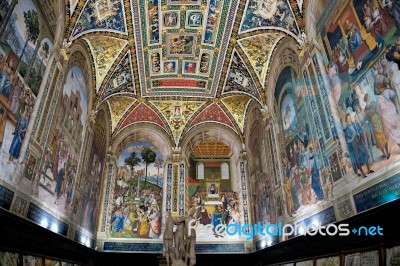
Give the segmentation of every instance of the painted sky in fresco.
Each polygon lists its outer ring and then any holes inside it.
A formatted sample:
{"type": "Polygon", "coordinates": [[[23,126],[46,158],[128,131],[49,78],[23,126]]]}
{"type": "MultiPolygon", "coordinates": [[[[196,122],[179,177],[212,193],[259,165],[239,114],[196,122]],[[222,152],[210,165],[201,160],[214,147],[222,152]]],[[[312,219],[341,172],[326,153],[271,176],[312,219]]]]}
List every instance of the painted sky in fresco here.
{"type": "MultiPolygon", "coordinates": [[[[129,156],[132,151],[136,152],[136,156],[141,158],[141,152],[144,147],[148,147],[152,149],[156,154],[156,158],[163,158],[163,157],[160,151],[154,146],[150,143],[145,141],[140,141],[127,145],[129,146],[122,151],[122,152],[119,156],[117,162],[118,166],[124,166],[124,160],[129,156]]],[[[153,165],[155,164],[150,164],[148,168],[148,176],[155,175],[157,175],[158,171],[158,169],[153,165]]],[[[146,164],[142,163],[136,167],[135,170],[141,170],[145,168],[145,165],[146,164]]],[[[162,171],[160,168],[160,173],[161,175],[162,171]]]]}
{"type": "Polygon", "coordinates": [[[63,92],[69,96],[70,96],[72,91],[79,91],[79,92],[81,96],[81,100],[80,105],[82,109],[82,115],[81,117],[82,125],[85,125],[87,114],[87,92],[85,79],[82,71],[79,67],[73,66],[70,70],[68,74],[66,83],[65,84],[63,92]]]}
{"type": "Polygon", "coordinates": [[[16,22],[16,24],[20,33],[25,37],[25,33],[24,35],[26,29],[24,21],[24,17],[23,12],[25,11],[32,10],[32,9],[37,11],[36,7],[35,6],[32,2],[33,1],[22,0],[24,1],[18,1],[18,3],[15,8],[13,12],[13,14],[16,14],[18,18],[16,22]]]}

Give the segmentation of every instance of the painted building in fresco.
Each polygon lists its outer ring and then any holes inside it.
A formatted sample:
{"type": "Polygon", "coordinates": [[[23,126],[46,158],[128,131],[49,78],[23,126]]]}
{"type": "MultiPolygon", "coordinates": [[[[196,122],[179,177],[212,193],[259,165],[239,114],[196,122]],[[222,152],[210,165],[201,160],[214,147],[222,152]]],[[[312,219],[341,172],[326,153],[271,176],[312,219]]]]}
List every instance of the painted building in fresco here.
{"type": "MultiPolygon", "coordinates": [[[[372,0],[316,1],[245,1],[231,0],[175,1],[171,0],[135,1],[126,0],[8,1],[0,3],[0,207],[68,238],[101,251],[162,253],[165,218],[168,212],[175,216],[189,215],[195,220],[198,249],[204,253],[249,253],[285,241],[300,234],[247,237],[212,231],[211,227],[260,223],[265,226],[276,223],[309,225],[316,221],[322,225],[340,221],[399,198],[400,119],[400,4],[396,1],[372,0]]],[[[3,260],[14,261],[13,253],[0,253],[3,260]]]]}

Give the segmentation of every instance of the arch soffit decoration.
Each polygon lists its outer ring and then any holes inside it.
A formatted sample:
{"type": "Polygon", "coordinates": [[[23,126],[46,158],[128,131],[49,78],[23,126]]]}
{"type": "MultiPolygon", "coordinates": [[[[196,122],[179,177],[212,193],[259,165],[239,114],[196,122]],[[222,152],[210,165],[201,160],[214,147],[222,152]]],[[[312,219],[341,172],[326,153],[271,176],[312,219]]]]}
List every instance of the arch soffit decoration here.
{"type": "Polygon", "coordinates": [[[88,119],[90,116],[91,112],[95,95],[95,91],[92,90],[93,86],[94,78],[92,75],[92,66],[91,62],[92,60],[90,55],[87,51],[83,42],[79,41],[79,42],[72,44],[69,51],[70,57],[69,55],[68,64],[65,69],[65,73],[63,85],[65,84],[69,70],[74,66],[78,67],[82,70],[86,82],[86,86],[88,98],[88,119]]]}
{"type": "Polygon", "coordinates": [[[239,154],[242,148],[242,141],[240,135],[231,128],[221,124],[211,123],[205,123],[201,124],[198,124],[193,127],[187,132],[182,140],[182,145],[181,143],[182,150],[182,154],[189,156],[192,148],[203,141],[210,140],[216,140],[225,144],[231,148],[233,154],[239,154]]]}
{"type": "Polygon", "coordinates": [[[254,157],[254,152],[253,148],[256,142],[258,142],[260,137],[264,136],[263,135],[262,129],[263,129],[262,117],[260,110],[260,106],[255,102],[248,107],[248,115],[247,122],[245,130],[245,144],[248,149],[249,153],[246,154],[251,158],[254,157]]]}
{"type": "Polygon", "coordinates": [[[160,150],[164,157],[170,155],[173,146],[170,138],[161,127],[152,124],[142,123],[138,124],[134,124],[127,127],[120,131],[116,137],[112,142],[110,148],[110,152],[118,156],[126,146],[132,143],[139,141],[147,141],[151,143],[160,150]]]}
{"type": "Polygon", "coordinates": [[[110,117],[109,110],[105,104],[103,104],[98,110],[95,115],[95,123],[100,123],[105,125],[105,128],[106,142],[105,146],[107,150],[106,151],[107,153],[111,140],[111,132],[109,126],[106,126],[110,124],[110,117]],[[98,118],[101,113],[102,112],[103,112],[105,117],[105,121],[97,121],[98,118]]]}
{"type": "Polygon", "coordinates": [[[274,95],[276,87],[277,82],[280,74],[284,68],[290,66],[295,72],[295,78],[300,72],[300,62],[299,57],[297,53],[298,48],[296,43],[291,39],[286,37],[279,41],[283,44],[279,45],[275,51],[275,52],[271,67],[271,71],[268,78],[266,88],[268,88],[267,95],[267,106],[271,108],[269,109],[273,111],[276,103],[274,95]]]}

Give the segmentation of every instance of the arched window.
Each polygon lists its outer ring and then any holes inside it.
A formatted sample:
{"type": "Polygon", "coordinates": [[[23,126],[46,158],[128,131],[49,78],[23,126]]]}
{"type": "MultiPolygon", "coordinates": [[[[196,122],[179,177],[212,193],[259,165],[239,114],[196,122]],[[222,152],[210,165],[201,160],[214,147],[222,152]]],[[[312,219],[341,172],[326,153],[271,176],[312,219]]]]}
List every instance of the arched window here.
{"type": "Polygon", "coordinates": [[[224,162],[224,163],[221,164],[221,179],[229,179],[229,166],[228,164],[224,162]]]}
{"type": "Polygon", "coordinates": [[[197,166],[197,179],[204,179],[204,164],[202,163],[198,163],[197,166]]]}

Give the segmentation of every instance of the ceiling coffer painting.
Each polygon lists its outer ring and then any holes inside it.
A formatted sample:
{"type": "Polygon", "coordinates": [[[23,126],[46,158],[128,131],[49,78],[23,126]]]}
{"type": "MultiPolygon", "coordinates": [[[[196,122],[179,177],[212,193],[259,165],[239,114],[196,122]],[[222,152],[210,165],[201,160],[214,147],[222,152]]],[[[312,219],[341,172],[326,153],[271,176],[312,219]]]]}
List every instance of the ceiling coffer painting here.
{"type": "MultiPolygon", "coordinates": [[[[135,35],[141,37],[135,38],[137,50],[143,51],[143,59],[139,58],[138,65],[140,80],[146,86],[141,86],[142,96],[171,96],[176,95],[200,97],[211,97],[215,94],[218,87],[210,76],[221,73],[224,57],[221,53],[221,44],[229,44],[229,31],[223,31],[226,27],[230,29],[233,25],[233,20],[228,20],[228,14],[233,18],[231,9],[237,5],[237,1],[223,1],[219,0],[199,1],[163,1],[158,0],[136,3],[132,3],[132,9],[139,12],[140,29],[135,26],[135,35]],[[217,67],[218,62],[221,66],[217,67]]],[[[216,84],[219,79],[215,79],[216,84]]]]}
{"type": "Polygon", "coordinates": [[[197,38],[196,35],[188,34],[168,34],[167,37],[167,56],[177,56],[192,57],[194,56],[195,48],[197,42],[197,38]]]}

